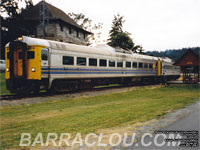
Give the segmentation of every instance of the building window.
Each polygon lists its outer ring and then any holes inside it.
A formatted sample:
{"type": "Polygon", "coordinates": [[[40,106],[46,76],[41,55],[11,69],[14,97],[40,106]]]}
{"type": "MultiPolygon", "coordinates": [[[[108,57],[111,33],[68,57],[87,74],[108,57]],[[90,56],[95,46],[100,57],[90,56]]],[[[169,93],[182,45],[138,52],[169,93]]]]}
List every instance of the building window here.
{"type": "Polygon", "coordinates": [[[82,32],[79,32],[79,38],[84,39],[84,37],[82,36],[84,36],[82,32]]]}
{"type": "Polygon", "coordinates": [[[132,65],[133,63],[133,68],[137,68],[137,62],[133,62],[132,65]]]}
{"type": "Polygon", "coordinates": [[[60,30],[63,31],[63,27],[62,23],[58,24],[60,25],[60,30]]]}
{"type": "Polygon", "coordinates": [[[77,32],[77,37],[79,37],[79,32],[77,30],[76,34],[77,32]]]}
{"type": "Polygon", "coordinates": [[[80,66],[86,66],[86,58],[81,57],[77,57],[77,65],[80,66]]]}
{"type": "Polygon", "coordinates": [[[100,67],[106,67],[107,65],[107,60],[101,59],[100,59],[99,63],[100,67]]]}
{"type": "Polygon", "coordinates": [[[97,59],[91,58],[89,58],[89,66],[97,66],[97,59]]]}
{"type": "Polygon", "coordinates": [[[131,68],[131,62],[126,62],[126,66],[127,68],[131,68]]]}
{"type": "Polygon", "coordinates": [[[123,67],[123,62],[122,61],[118,61],[117,63],[117,67],[123,67]]]}
{"type": "Polygon", "coordinates": [[[72,30],[73,29],[69,28],[69,34],[72,34],[72,30]]]}
{"type": "Polygon", "coordinates": [[[115,61],[113,60],[109,60],[109,67],[115,67],[115,61]]]}
{"type": "Polygon", "coordinates": [[[63,64],[64,65],[74,65],[74,57],[68,56],[63,56],[63,62],[62,60],[63,64]]]}

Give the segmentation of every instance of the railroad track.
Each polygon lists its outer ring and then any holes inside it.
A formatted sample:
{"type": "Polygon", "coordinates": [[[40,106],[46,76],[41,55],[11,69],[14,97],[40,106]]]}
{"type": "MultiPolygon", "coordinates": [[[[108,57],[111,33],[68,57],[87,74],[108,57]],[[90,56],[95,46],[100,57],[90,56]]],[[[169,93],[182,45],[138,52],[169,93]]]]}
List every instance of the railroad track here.
{"type": "Polygon", "coordinates": [[[12,94],[10,95],[1,95],[0,98],[1,102],[3,100],[13,100],[26,98],[37,97],[38,95],[38,97],[43,95],[39,94],[22,94],[20,95],[12,94]]]}
{"type": "Polygon", "coordinates": [[[15,95],[1,95],[0,98],[0,100],[7,100],[15,97],[15,95]]]}
{"type": "Polygon", "coordinates": [[[64,94],[64,92],[58,92],[54,93],[46,92],[42,92],[38,93],[34,93],[24,94],[20,94],[16,95],[18,94],[5,95],[1,95],[0,98],[1,102],[3,100],[13,100],[20,99],[18,100],[25,98],[30,98],[39,97],[43,97],[57,95],[64,94]]]}
{"type": "Polygon", "coordinates": [[[18,94],[2,95],[0,95],[0,101],[7,100],[7,101],[18,100],[28,98],[46,97],[51,96],[55,96],[67,94],[71,94],[85,92],[91,91],[89,92],[101,91],[109,89],[123,88],[130,87],[135,87],[148,86],[157,85],[155,84],[150,84],[146,85],[135,85],[123,86],[117,85],[113,86],[101,87],[97,87],[90,89],[85,89],[70,91],[65,91],[49,92],[42,92],[36,93],[20,94],[16,95],[18,94]]]}

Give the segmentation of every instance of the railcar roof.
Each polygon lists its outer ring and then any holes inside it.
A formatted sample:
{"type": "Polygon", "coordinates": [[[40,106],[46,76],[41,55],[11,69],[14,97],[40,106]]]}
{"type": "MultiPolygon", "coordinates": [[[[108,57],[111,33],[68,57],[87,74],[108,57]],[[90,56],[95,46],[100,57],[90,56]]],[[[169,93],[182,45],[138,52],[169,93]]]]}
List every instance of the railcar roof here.
{"type": "MultiPolygon", "coordinates": [[[[112,56],[117,56],[115,55],[121,56],[125,55],[128,58],[146,59],[149,60],[157,60],[159,59],[165,62],[169,62],[170,63],[172,62],[171,59],[167,58],[155,57],[153,56],[143,55],[129,52],[131,53],[127,54],[129,53],[124,53],[116,52],[118,51],[114,48],[109,46],[110,45],[104,44],[96,45],[95,47],[85,46],[73,44],[61,42],[44,39],[35,38],[24,36],[22,36],[22,42],[26,43],[28,45],[42,46],[53,49],[58,50],[56,49],[62,50],[78,52],[82,52],[86,53],[103,55],[112,56]]],[[[6,47],[9,47],[9,42],[7,45],[6,43],[6,47]]]]}

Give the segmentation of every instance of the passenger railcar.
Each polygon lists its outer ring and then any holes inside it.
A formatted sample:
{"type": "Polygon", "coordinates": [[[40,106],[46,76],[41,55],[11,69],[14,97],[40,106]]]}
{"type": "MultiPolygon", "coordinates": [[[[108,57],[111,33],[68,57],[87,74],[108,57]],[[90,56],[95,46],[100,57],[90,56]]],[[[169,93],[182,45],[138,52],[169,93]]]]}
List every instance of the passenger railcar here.
{"type": "Polygon", "coordinates": [[[115,84],[128,84],[134,82],[160,82],[163,76],[164,75],[167,80],[177,79],[180,74],[180,67],[173,66],[173,62],[167,58],[161,58],[137,54],[135,54],[130,51],[117,48],[113,48],[107,45],[99,45],[95,47],[82,46],[73,44],[54,41],[23,36],[23,37],[15,41],[8,43],[5,48],[6,52],[6,81],[7,89],[15,93],[27,91],[28,92],[34,91],[36,92],[43,89],[47,90],[64,89],[73,89],[71,90],[87,87],[93,87],[98,85],[115,84]]]}

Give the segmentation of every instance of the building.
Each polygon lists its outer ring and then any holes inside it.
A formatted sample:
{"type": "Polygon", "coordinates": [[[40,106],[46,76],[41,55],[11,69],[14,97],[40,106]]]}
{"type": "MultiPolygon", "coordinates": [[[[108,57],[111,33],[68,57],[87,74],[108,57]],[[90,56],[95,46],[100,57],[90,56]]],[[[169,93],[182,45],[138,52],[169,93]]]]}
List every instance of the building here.
{"type": "Polygon", "coordinates": [[[200,78],[199,73],[200,69],[199,54],[197,54],[190,49],[189,49],[186,53],[181,56],[174,64],[174,65],[182,67],[181,68],[181,70],[183,74],[183,82],[186,83],[194,83],[199,82],[200,78]]]}
{"type": "Polygon", "coordinates": [[[30,31],[29,36],[41,38],[43,38],[43,29],[45,29],[45,39],[55,40],[58,41],[72,43],[82,45],[87,45],[87,40],[88,42],[87,36],[92,33],[85,30],[66,14],[66,13],[50,4],[44,1],[41,1],[23,14],[24,21],[25,21],[30,31]],[[41,27],[41,23],[45,22],[45,28],[41,27]],[[43,18],[42,13],[44,13],[45,18],[43,18]]]}

